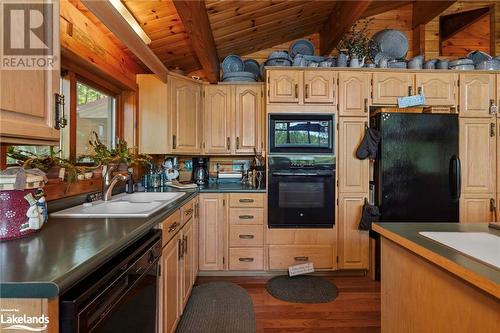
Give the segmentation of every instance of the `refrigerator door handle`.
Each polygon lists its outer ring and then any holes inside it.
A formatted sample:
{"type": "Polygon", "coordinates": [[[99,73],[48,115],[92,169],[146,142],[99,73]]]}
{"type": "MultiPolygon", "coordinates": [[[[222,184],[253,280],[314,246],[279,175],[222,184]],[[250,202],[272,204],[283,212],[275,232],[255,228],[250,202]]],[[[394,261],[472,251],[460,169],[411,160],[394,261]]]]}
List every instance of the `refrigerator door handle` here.
{"type": "Polygon", "coordinates": [[[453,155],[451,159],[450,185],[452,192],[453,197],[456,201],[460,198],[461,194],[461,163],[459,158],[455,155],[453,155]]]}

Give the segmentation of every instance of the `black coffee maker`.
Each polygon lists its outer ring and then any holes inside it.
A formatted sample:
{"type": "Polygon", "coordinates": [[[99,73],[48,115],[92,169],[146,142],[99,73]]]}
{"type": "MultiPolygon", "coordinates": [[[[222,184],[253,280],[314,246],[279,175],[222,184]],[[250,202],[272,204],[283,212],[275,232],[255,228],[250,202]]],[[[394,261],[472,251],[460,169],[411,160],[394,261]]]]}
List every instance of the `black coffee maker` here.
{"type": "Polygon", "coordinates": [[[193,157],[192,160],[193,169],[192,174],[192,181],[199,185],[203,185],[208,183],[209,177],[209,159],[204,157],[193,157]]]}

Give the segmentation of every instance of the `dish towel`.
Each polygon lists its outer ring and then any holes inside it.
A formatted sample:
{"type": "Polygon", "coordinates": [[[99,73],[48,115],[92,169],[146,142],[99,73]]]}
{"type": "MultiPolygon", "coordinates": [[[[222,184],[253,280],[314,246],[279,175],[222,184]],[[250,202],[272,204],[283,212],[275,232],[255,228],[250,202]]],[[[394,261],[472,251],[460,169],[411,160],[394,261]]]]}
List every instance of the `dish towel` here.
{"type": "Polygon", "coordinates": [[[363,160],[369,158],[373,160],[377,157],[378,146],[380,141],[380,133],[378,130],[371,128],[366,128],[364,137],[361,143],[356,152],[356,158],[363,160]]]}
{"type": "Polygon", "coordinates": [[[379,209],[377,206],[369,204],[368,202],[365,202],[363,209],[361,220],[358,227],[359,230],[370,230],[371,228],[371,224],[374,222],[378,222],[379,220],[380,214],[379,209]]]}

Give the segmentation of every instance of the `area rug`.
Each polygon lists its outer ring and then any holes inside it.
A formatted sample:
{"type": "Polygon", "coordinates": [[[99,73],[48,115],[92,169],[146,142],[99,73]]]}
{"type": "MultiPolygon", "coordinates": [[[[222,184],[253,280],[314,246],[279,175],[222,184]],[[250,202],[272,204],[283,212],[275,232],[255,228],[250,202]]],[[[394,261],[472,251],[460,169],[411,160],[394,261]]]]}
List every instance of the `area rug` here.
{"type": "Polygon", "coordinates": [[[286,275],[274,277],[267,282],[266,289],[272,296],[280,300],[296,303],[326,303],[334,300],[338,294],[338,289],[332,282],[320,277],[303,275],[292,277],[286,275]]]}
{"type": "Polygon", "coordinates": [[[252,333],[256,333],[256,324],[252,301],[246,290],[236,284],[224,282],[211,282],[203,284],[194,287],[177,328],[176,333],[252,333]]]}

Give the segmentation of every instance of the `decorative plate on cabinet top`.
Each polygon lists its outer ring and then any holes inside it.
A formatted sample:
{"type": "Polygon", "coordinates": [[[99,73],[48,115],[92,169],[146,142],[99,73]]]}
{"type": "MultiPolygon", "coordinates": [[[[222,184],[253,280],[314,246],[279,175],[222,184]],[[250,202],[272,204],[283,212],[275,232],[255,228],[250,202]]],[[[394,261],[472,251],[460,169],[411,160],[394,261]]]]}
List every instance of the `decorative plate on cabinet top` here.
{"type": "Polygon", "coordinates": [[[224,72],[225,73],[236,72],[240,72],[244,70],[244,63],[240,57],[236,55],[229,55],[223,60],[222,65],[224,72]]]}
{"type": "Polygon", "coordinates": [[[290,56],[293,58],[299,54],[306,55],[314,55],[315,51],[314,45],[308,40],[306,39],[299,39],[292,43],[290,47],[289,52],[290,56]]]}
{"type": "Polygon", "coordinates": [[[406,35],[402,32],[398,30],[392,29],[385,29],[378,32],[373,36],[371,46],[371,56],[372,60],[375,60],[375,56],[380,52],[385,53],[389,57],[393,59],[404,59],[408,51],[409,44],[406,35]]]}
{"type": "Polygon", "coordinates": [[[485,61],[491,60],[492,58],[492,56],[484,52],[478,50],[470,52],[467,56],[467,58],[472,60],[476,66],[482,62],[485,61]]]}
{"type": "Polygon", "coordinates": [[[244,61],[244,71],[247,72],[253,73],[256,77],[259,77],[260,75],[260,66],[258,62],[256,60],[252,59],[248,59],[244,61]]]}

